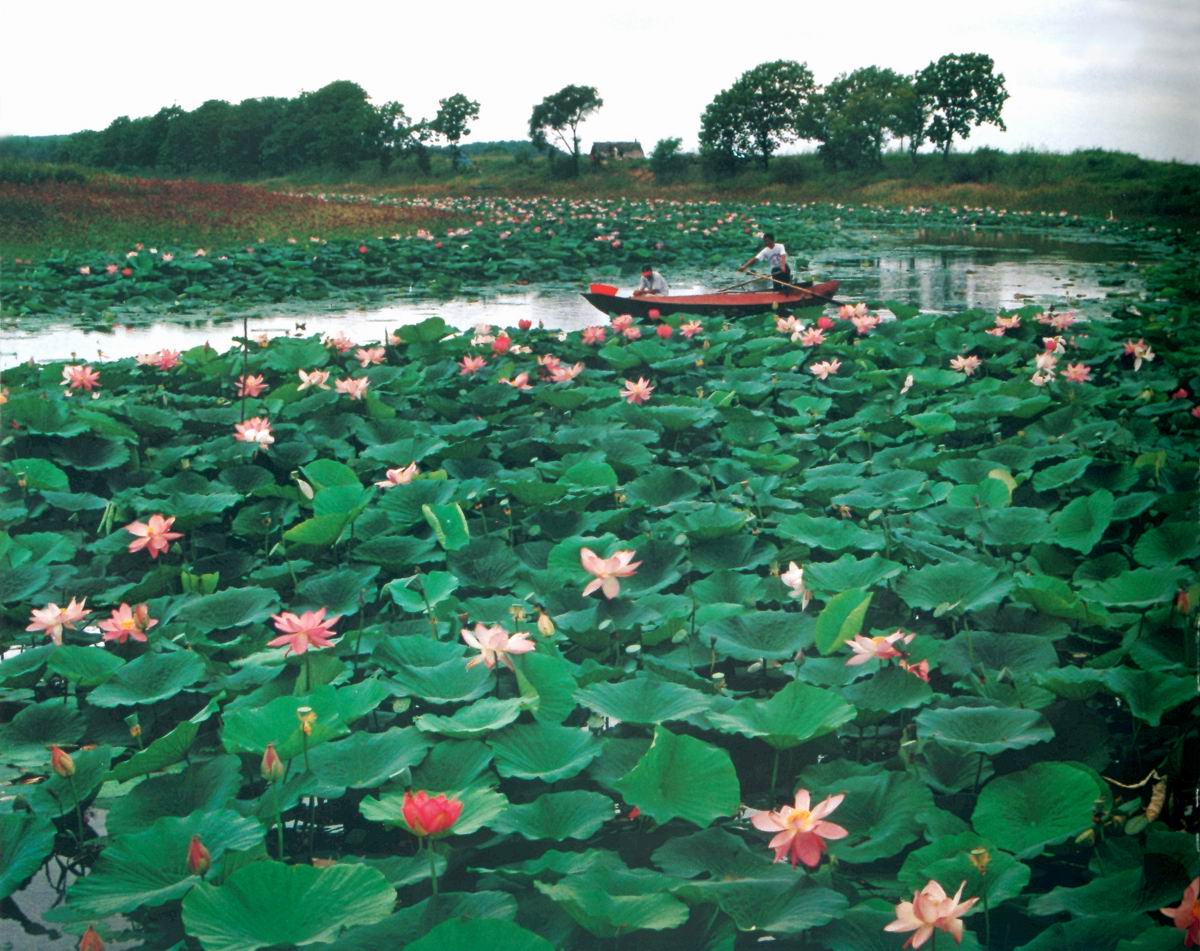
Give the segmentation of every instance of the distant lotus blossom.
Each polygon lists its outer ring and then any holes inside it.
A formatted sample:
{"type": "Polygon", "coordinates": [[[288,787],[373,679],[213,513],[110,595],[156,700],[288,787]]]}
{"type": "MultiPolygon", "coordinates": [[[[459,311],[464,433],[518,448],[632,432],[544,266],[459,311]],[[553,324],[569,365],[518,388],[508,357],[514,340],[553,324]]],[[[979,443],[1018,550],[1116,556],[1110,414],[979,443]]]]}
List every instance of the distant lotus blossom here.
{"type": "Polygon", "coordinates": [[[585,366],[582,362],[578,362],[570,366],[557,366],[551,372],[551,381],[557,383],[568,382],[576,377],[584,370],[585,366]]]}
{"type": "Polygon", "coordinates": [[[90,266],[81,266],[78,270],[81,275],[90,275],[91,271],[90,266]]]}
{"type": "Polygon", "coordinates": [[[1016,329],[1020,327],[1021,323],[1021,317],[1017,315],[1008,316],[998,315],[995,318],[995,327],[1002,330],[1016,329]]]}
{"type": "Polygon", "coordinates": [[[355,354],[356,358],[359,362],[361,367],[365,368],[371,365],[378,365],[384,363],[386,358],[386,351],[384,347],[363,348],[358,348],[355,354]]]}
{"type": "Polygon", "coordinates": [[[520,318],[518,321],[518,329],[522,331],[529,331],[532,327],[532,321],[527,318],[520,318]]]}
{"type": "Polygon", "coordinates": [[[131,609],[129,604],[122,602],[118,608],[112,610],[110,618],[99,622],[98,626],[103,633],[103,640],[124,644],[129,639],[142,642],[147,642],[146,630],[157,625],[158,621],[150,617],[148,606],[142,603],[131,609]]]}
{"type": "Polygon", "coordinates": [[[654,329],[657,336],[663,339],[668,339],[673,335],[674,331],[673,327],[667,323],[661,323],[654,329]]]}
{"type": "Polygon", "coordinates": [[[114,264],[108,264],[105,269],[107,274],[114,274],[119,270],[118,265],[114,264]]]}
{"type": "Polygon", "coordinates": [[[647,315],[650,320],[658,320],[661,316],[661,312],[656,308],[652,308],[648,310],[647,315]]]}
{"type": "Polygon", "coordinates": [[[128,552],[133,553],[146,549],[153,560],[169,551],[171,541],[183,537],[183,533],[170,531],[175,520],[175,516],[165,517],[158,513],[151,515],[146,523],[136,520],[125,526],[125,531],[137,537],[128,545],[128,552]]]}
{"type": "Polygon", "coordinates": [[[611,325],[614,330],[622,333],[628,328],[632,326],[634,322],[634,318],[628,314],[623,314],[611,319],[611,325]]]}
{"type": "Polygon", "coordinates": [[[690,321],[682,324],[679,329],[681,335],[686,339],[690,339],[697,334],[703,331],[703,325],[698,321],[690,321]]]}
{"type": "Polygon", "coordinates": [[[1191,415],[1196,418],[1200,418],[1200,404],[1198,404],[1193,406],[1190,412],[1191,415]]]}
{"type": "Polygon", "coordinates": [[[1043,372],[1039,371],[1032,374],[1029,381],[1034,385],[1040,387],[1044,386],[1053,380],[1054,376],[1053,372],[1043,372]]]}
{"type": "Polygon", "coordinates": [[[901,388],[900,393],[901,395],[905,395],[914,385],[914,377],[911,373],[906,376],[904,383],[901,388]]]}
{"type": "Polygon", "coordinates": [[[375,486],[386,489],[411,482],[419,472],[418,465],[414,462],[405,467],[386,470],[386,479],[375,482],[375,486]]]}
{"type": "Polygon", "coordinates": [[[269,388],[265,383],[263,375],[245,375],[237,377],[236,386],[236,392],[238,397],[257,397],[269,388]]]}
{"type": "Polygon", "coordinates": [[[89,392],[100,386],[100,373],[92,369],[90,365],[68,365],[63,368],[61,381],[71,389],[81,389],[89,392]]]}
{"type": "Polygon", "coordinates": [[[902,652],[894,646],[898,642],[908,645],[916,635],[911,633],[907,634],[901,629],[889,635],[870,637],[860,634],[846,644],[855,654],[845,662],[845,666],[857,666],[874,659],[885,660],[904,656],[902,652]]]}
{"type": "Polygon", "coordinates": [[[339,332],[337,336],[333,337],[326,337],[324,345],[334,348],[340,353],[345,353],[354,347],[353,341],[343,332],[339,332]]]}
{"type": "Polygon", "coordinates": [[[961,917],[971,910],[979,898],[972,898],[963,903],[959,901],[966,883],[962,883],[953,898],[948,897],[939,883],[931,880],[921,891],[914,893],[912,902],[901,902],[895,906],[896,920],[885,926],[884,930],[891,932],[915,932],[902,947],[918,949],[938,930],[949,933],[958,945],[962,943],[963,927],[961,917]]]}
{"type": "Polygon", "coordinates": [[[388,343],[393,346],[400,346],[403,342],[402,336],[395,332],[391,332],[388,336],[388,343]]]}
{"type": "Polygon", "coordinates": [[[780,575],[780,581],[789,588],[789,598],[801,598],[801,610],[805,611],[813,595],[804,584],[804,570],[794,562],[789,562],[788,570],[780,575]]]}
{"type": "Polygon", "coordinates": [[[1200,945],[1200,876],[1193,879],[1184,892],[1179,906],[1160,909],[1160,913],[1173,919],[1174,926],[1185,932],[1185,938],[1184,947],[1190,947],[1200,945]]]}
{"type": "Polygon", "coordinates": [[[287,645],[287,650],[299,655],[310,649],[319,649],[334,646],[331,637],[335,634],[333,627],[340,620],[340,616],[325,617],[327,608],[323,607],[315,611],[304,612],[300,615],[290,612],[284,612],[272,616],[275,628],[281,632],[280,636],[269,641],[267,646],[274,647],[287,645]]]}
{"type": "Polygon", "coordinates": [[[919,663],[913,664],[902,658],[896,661],[901,669],[915,676],[919,679],[928,684],[930,681],[928,660],[921,660],[919,663]]]}
{"type": "Polygon", "coordinates": [[[169,252],[164,252],[161,256],[161,261],[164,263],[169,263],[174,260],[174,255],[169,252]]]}
{"type": "Polygon", "coordinates": [[[527,372],[521,372],[511,379],[506,377],[500,378],[499,382],[510,386],[518,390],[523,391],[532,389],[527,372]]]}
{"type": "Polygon", "coordinates": [[[259,334],[254,338],[257,344],[262,348],[269,346],[271,340],[270,335],[264,332],[259,334]]]}
{"type": "Polygon", "coordinates": [[[349,377],[337,380],[335,384],[336,391],[341,394],[349,395],[352,400],[362,400],[364,397],[369,386],[370,381],[367,377],[357,378],[349,377]]]}
{"type": "Polygon", "coordinates": [[[776,852],[775,863],[787,856],[794,867],[800,861],[810,868],[817,868],[826,849],[826,840],[838,840],[850,834],[845,828],[825,820],[844,800],[844,794],[831,795],[814,807],[811,806],[811,795],[807,789],[799,789],[796,794],[793,806],[783,806],[776,811],[754,813],[751,817],[752,823],[758,830],[777,833],[767,845],[776,852]]]}
{"type": "Polygon", "coordinates": [[[620,394],[629,404],[644,404],[649,400],[655,388],[645,379],[640,377],[636,382],[626,379],[620,394]]]}
{"type": "Polygon", "coordinates": [[[1060,331],[1064,331],[1074,324],[1078,320],[1072,311],[1068,311],[1058,314],[1054,314],[1049,321],[1052,327],[1060,331]]]}
{"type": "Polygon", "coordinates": [[[511,338],[504,334],[500,334],[491,343],[493,354],[500,355],[508,352],[512,344],[511,338]]]}
{"type": "Polygon", "coordinates": [[[1054,353],[1058,353],[1066,350],[1066,341],[1060,336],[1042,337],[1044,351],[1054,353]]]}
{"type": "Polygon", "coordinates": [[[838,315],[839,319],[847,320],[851,320],[855,317],[864,317],[868,315],[868,309],[865,303],[860,303],[853,305],[843,305],[839,308],[838,315]]]}
{"type": "Polygon", "coordinates": [[[301,369],[297,371],[301,382],[298,387],[298,391],[303,391],[313,387],[325,390],[329,389],[327,382],[330,376],[330,371],[323,370],[319,370],[306,371],[301,369]]]}
{"type": "Polygon", "coordinates": [[[486,365],[486,359],[481,356],[464,356],[459,362],[460,371],[459,375],[466,376],[473,376],[486,365]]]}
{"type": "Polygon", "coordinates": [[[999,337],[1000,336],[1005,336],[1005,329],[1001,327],[993,327],[988,329],[984,332],[990,335],[999,337]]]}
{"type": "Polygon", "coordinates": [[[1188,391],[1185,387],[1181,387],[1170,393],[1170,399],[1187,399],[1190,395],[1188,391]]]}
{"type": "Polygon", "coordinates": [[[973,375],[980,365],[982,361],[978,356],[972,355],[965,356],[960,355],[950,359],[950,366],[952,370],[962,373],[967,376],[973,375]]]}
{"type": "Polygon", "coordinates": [[[561,365],[561,360],[557,356],[546,354],[538,357],[537,362],[538,366],[542,368],[548,375],[561,365]]]}
{"type": "Polygon", "coordinates": [[[1090,381],[1091,370],[1088,366],[1082,363],[1068,364],[1062,375],[1063,379],[1069,382],[1081,383],[1090,381]]]}
{"type": "Polygon", "coordinates": [[[859,335],[864,335],[878,326],[880,322],[880,317],[872,315],[855,316],[851,318],[851,322],[859,335]]]}
{"type": "Polygon", "coordinates": [[[823,315],[817,319],[817,327],[823,330],[829,330],[835,327],[835,320],[827,315],[823,315]]]}
{"type": "Polygon", "coordinates": [[[803,324],[793,315],[789,315],[785,317],[776,317],[775,323],[776,329],[779,333],[790,335],[795,333],[802,329],[803,324]]]}
{"type": "Polygon", "coordinates": [[[203,257],[207,255],[207,251],[203,248],[199,248],[195,251],[193,256],[198,257],[203,257]]]}
{"type": "Polygon", "coordinates": [[[822,380],[826,380],[830,375],[836,375],[841,365],[839,360],[836,359],[831,361],[824,361],[816,363],[810,366],[809,369],[812,374],[822,380]]]}
{"type": "Polygon", "coordinates": [[[603,327],[596,326],[584,328],[582,332],[582,342],[586,345],[596,345],[604,343],[606,338],[606,329],[603,327]]]}
{"type": "Polygon", "coordinates": [[[268,419],[263,417],[253,417],[235,425],[235,440],[254,444],[259,448],[265,448],[273,444],[275,440],[268,419]]]}
{"type": "Polygon", "coordinates": [[[61,645],[64,629],[75,630],[77,625],[87,613],[86,600],[78,601],[73,596],[68,605],[62,608],[52,602],[47,604],[44,608],[31,610],[30,623],[24,630],[33,632],[42,631],[57,645],[61,645]]]}
{"type": "Polygon", "coordinates": [[[463,628],[461,634],[463,640],[470,646],[479,650],[481,655],[472,658],[467,664],[468,669],[482,663],[491,671],[499,661],[515,672],[510,655],[526,653],[535,650],[536,645],[530,640],[528,632],[516,632],[511,634],[501,625],[488,626],[477,622],[473,631],[463,628]]]}
{"type": "Polygon", "coordinates": [[[403,795],[402,814],[406,823],[414,834],[422,838],[435,836],[447,831],[458,821],[463,809],[463,802],[456,798],[442,794],[431,796],[425,791],[414,792],[407,790],[403,795]]]}
{"type": "Polygon", "coordinates": [[[820,345],[826,342],[824,332],[819,328],[813,327],[807,329],[800,333],[799,338],[799,342],[806,347],[811,347],[820,345]]]}
{"type": "Polygon", "coordinates": [[[1058,363],[1057,358],[1053,352],[1044,351],[1036,355],[1034,362],[1038,371],[1048,374],[1053,375],[1058,363]]]}
{"type": "Polygon", "coordinates": [[[602,559],[591,548],[583,547],[580,551],[580,558],[583,568],[595,577],[583,589],[582,596],[586,597],[599,589],[609,601],[620,593],[620,578],[633,576],[641,563],[631,561],[636,555],[636,550],[618,550],[610,558],[602,559]]]}
{"type": "Polygon", "coordinates": [[[1124,345],[1124,353],[1134,356],[1134,367],[1135,371],[1140,370],[1142,363],[1154,360],[1156,356],[1150,347],[1143,339],[1139,339],[1136,343],[1128,340],[1124,345]]]}

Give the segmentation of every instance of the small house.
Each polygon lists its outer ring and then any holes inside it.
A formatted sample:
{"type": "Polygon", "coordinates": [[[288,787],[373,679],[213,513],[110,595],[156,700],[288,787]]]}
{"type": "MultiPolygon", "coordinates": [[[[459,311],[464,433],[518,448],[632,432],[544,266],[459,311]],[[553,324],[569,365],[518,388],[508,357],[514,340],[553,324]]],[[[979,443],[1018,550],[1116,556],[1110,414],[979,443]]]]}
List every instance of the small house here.
{"type": "Polygon", "coordinates": [[[594,142],[589,156],[593,162],[601,162],[609,160],[644,159],[645,154],[639,142],[635,141],[628,141],[624,142],[594,142]]]}

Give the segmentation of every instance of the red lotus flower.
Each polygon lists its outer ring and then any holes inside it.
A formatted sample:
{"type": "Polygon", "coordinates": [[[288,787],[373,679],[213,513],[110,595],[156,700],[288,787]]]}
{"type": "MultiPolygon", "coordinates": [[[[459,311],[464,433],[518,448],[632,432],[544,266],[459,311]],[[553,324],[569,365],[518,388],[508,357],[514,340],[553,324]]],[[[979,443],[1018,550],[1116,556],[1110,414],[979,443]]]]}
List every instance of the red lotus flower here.
{"type": "Polygon", "coordinates": [[[904,943],[903,948],[919,948],[931,937],[936,929],[949,933],[958,945],[962,943],[963,922],[959,919],[975,905],[979,898],[972,898],[965,902],[959,902],[965,884],[964,880],[953,898],[948,897],[939,883],[931,880],[921,891],[914,893],[913,902],[901,902],[895,906],[896,920],[885,926],[884,931],[901,932],[914,931],[913,935],[904,943]]]}
{"type": "Polygon", "coordinates": [[[360,254],[366,254],[368,250],[367,245],[360,245],[358,249],[360,254]]]}
{"type": "Polygon", "coordinates": [[[193,835],[187,851],[187,863],[190,874],[202,876],[211,866],[211,855],[209,851],[203,844],[198,835],[193,835]]]}
{"type": "Polygon", "coordinates": [[[183,537],[183,533],[169,531],[176,517],[165,518],[160,514],[153,514],[147,523],[134,521],[125,526],[125,530],[136,537],[128,546],[129,553],[135,553],[144,549],[148,550],[152,560],[169,551],[171,541],[183,537]]]}
{"type": "Polygon", "coordinates": [[[633,576],[641,563],[632,560],[636,555],[636,550],[619,550],[607,559],[602,559],[590,548],[584,547],[579,550],[582,567],[595,577],[583,589],[582,596],[586,597],[598,589],[610,600],[616,597],[620,591],[620,578],[633,576]]]}
{"type": "Polygon", "coordinates": [[[661,316],[660,311],[656,308],[651,308],[647,314],[648,318],[652,320],[658,320],[661,316]]]}
{"type": "Polygon", "coordinates": [[[147,605],[139,604],[136,609],[131,609],[129,604],[122,602],[118,608],[112,610],[110,619],[99,622],[98,626],[102,631],[104,640],[124,644],[130,638],[136,641],[147,642],[146,630],[158,624],[157,620],[150,618],[147,605]]]}
{"type": "Polygon", "coordinates": [[[508,352],[512,344],[511,338],[502,333],[493,340],[491,346],[494,354],[499,355],[508,352]]]}
{"type": "Polygon", "coordinates": [[[1185,947],[1200,945],[1200,877],[1196,877],[1185,889],[1179,906],[1160,909],[1160,913],[1173,919],[1175,928],[1185,931],[1185,947]]]}
{"type": "Polygon", "coordinates": [[[532,321],[527,318],[521,318],[518,322],[518,328],[523,331],[531,329],[532,325],[532,321]]]}
{"type": "Polygon", "coordinates": [[[835,322],[831,317],[824,315],[817,319],[817,327],[823,330],[831,329],[835,326],[835,322]]]}
{"type": "Polygon", "coordinates": [[[78,946],[78,951],[105,951],[105,946],[100,936],[93,926],[89,925],[82,937],[78,946]]]}
{"type": "Polygon", "coordinates": [[[133,275],[133,271],[130,267],[126,267],[121,269],[121,274],[125,277],[129,277],[133,275]]]}
{"type": "Polygon", "coordinates": [[[656,329],[656,334],[661,338],[666,339],[671,337],[673,333],[673,329],[671,325],[666,323],[660,323],[656,329]]]}
{"type": "Polygon", "coordinates": [[[768,844],[776,851],[775,863],[788,856],[794,867],[799,860],[812,869],[818,866],[826,849],[825,840],[837,840],[849,835],[843,827],[823,820],[843,802],[844,794],[830,796],[812,808],[809,790],[799,789],[796,794],[793,806],[784,806],[772,812],[759,812],[752,815],[751,822],[758,829],[777,833],[768,844]]]}
{"type": "Polygon", "coordinates": [[[54,772],[59,776],[63,778],[67,778],[74,775],[76,768],[72,757],[57,745],[52,745],[51,750],[51,766],[54,772]]]}
{"type": "Polygon", "coordinates": [[[335,633],[332,627],[340,620],[340,616],[325,618],[327,608],[323,607],[315,611],[305,612],[299,616],[291,612],[285,612],[272,616],[275,628],[281,632],[281,636],[275,638],[267,643],[271,647],[287,645],[287,649],[297,654],[303,654],[309,649],[318,649],[330,647],[334,644],[330,639],[335,633]]]}
{"type": "Polygon", "coordinates": [[[268,743],[260,764],[261,776],[269,782],[273,782],[282,779],[285,773],[285,766],[276,752],[274,743],[268,743]]]}
{"type": "Polygon", "coordinates": [[[464,804],[454,797],[441,794],[430,796],[426,791],[405,791],[402,808],[403,816],[411,831],[422,838],[440,835],[448,830],[459,820],[464,804]]]}
{"type": "Polygon", "coordinates": [[[1181,387],[1171,393],[1170,396],[1173,399],[1187,399],[1190,395],[1187,389],[1183,387],[1181,387]]]}

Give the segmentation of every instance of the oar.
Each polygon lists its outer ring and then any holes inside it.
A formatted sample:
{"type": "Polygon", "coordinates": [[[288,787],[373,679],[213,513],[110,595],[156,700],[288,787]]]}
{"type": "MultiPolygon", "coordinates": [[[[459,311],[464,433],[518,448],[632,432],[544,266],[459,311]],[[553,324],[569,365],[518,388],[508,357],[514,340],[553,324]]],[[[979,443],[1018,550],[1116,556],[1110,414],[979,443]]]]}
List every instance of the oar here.
{"type": "Polygon", "coordinates": [[[772,281],[784,286],[809,295],[812,299],[826,301],[840,305],[846,303],[827,296],[814,293],[811,287],[807,288],[780,280],[769,275],[754,271],[748,271],[758,279],[763,279],[772,281]]]}
{"type": "Polygon", "coordinates": [[[755,277],[745,281],[732,285],[718,289],[711,293],[720,293],[746,286],[748,284],[755,283],[759,278],[755,277]]]}

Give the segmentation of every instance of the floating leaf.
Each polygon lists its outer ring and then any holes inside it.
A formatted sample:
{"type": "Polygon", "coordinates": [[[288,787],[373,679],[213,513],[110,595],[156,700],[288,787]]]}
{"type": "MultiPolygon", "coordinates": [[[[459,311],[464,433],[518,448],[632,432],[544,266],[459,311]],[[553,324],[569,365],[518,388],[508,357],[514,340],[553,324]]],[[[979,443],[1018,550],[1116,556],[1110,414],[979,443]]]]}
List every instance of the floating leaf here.
{"type": "Polygon", "coordinates": [[[732,815],[737,809],[740,795],[738,778],[727,752],[690,736],[672,734],[663,727],[657,727],[651,746],[633,769],[613,785],[627,801],[661,824],[677,817],[704,827],[720,816],[732,815]],[[697,776],[704,776],[704,783],[695,782],[697,776]]]}

